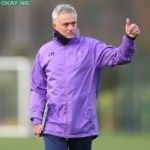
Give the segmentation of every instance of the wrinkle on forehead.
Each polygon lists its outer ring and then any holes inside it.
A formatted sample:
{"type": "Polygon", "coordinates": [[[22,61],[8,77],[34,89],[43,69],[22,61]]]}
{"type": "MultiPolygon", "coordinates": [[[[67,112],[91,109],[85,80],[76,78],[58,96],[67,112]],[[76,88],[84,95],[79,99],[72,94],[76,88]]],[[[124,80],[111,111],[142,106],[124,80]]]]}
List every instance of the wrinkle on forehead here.
{"type": "Polygon", "coordinates": [[[68,23],[77,22],[77,16],[73,13],[71,13],[61,12],[58,17],[57,20],[57,22],[62,23],[68,23]]]}

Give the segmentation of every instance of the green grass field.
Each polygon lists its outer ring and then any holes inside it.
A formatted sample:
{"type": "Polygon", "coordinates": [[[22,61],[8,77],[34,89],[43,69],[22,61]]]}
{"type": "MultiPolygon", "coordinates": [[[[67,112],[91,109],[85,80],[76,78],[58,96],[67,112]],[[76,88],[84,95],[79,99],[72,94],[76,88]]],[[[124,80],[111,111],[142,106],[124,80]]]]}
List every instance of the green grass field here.
{"type": "MultiPolygon", "coordinates": [[[[93,143],[93,149],[91,150],[135,150],[150,150],[150,134],[103,134],[97,138],[93,143]]],[[[0,138],[0,150],[43,150],[43,142],[41,138],[37,138],[33,137],[34,138],[27,138],[29,139],[23,138],[0,138]]]]}

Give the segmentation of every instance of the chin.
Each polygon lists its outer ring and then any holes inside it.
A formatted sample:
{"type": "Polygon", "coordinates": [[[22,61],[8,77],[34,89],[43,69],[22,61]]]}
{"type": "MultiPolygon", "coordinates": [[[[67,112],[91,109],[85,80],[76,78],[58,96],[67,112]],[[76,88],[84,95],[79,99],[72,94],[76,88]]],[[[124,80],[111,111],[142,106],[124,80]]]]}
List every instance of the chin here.
{"type": "Polygon", "coordinates": [[[71,39],[75,37],[75,35],[71,35],[73,36],[65,36],[69,39],[71,39]]]}

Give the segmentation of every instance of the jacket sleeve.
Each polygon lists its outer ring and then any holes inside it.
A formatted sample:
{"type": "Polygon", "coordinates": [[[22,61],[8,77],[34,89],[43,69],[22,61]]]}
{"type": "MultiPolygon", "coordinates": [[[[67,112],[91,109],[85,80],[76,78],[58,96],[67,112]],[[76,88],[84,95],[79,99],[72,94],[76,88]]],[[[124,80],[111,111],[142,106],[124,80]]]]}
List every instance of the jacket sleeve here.
{"type": "Polygon", "coordinates": [[[106,67],[112,67],[118,65],[126,64],[130,62],[131,62],[131,60],[135,50],[135,44],[134,40],[133,40],[129,38],[125,35],[126,36],[123,36],[122,42],[120,46],[118,47],[114,47],[101,42],[97,42],[95,48],[95,62],[97,66],[101,68],[106,67]]]}
{"type": "Polygon", "coordinates": [[[30,118],[32,122],[33,125],[38,124],[40,124],[42,121],[42,117],[44,109],[44,108],[46,101],[46,77],[45,72],[41,65],[41,61],[42,61],[40,54],[41,53],[38,53],[35,59],[32,70],[31,76],[30,99],[30,118]]]}

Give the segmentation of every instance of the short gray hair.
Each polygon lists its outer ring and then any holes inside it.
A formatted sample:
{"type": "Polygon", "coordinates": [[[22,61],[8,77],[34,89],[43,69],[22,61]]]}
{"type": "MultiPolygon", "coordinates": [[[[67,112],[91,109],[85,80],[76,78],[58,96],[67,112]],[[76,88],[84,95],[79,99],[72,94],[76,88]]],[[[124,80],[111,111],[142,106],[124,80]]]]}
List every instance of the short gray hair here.
{"type": "Polygon", "coordinates": [[[59,4],[61,5],[56,5],[56,6],[53,11],[52,14],[52,21],[55,22],[56,22],[58,17],[61,12],[72,13],[74,13],[76,16],[77,18],[77,13],[74,7],[68,4],[59,4]]]}

